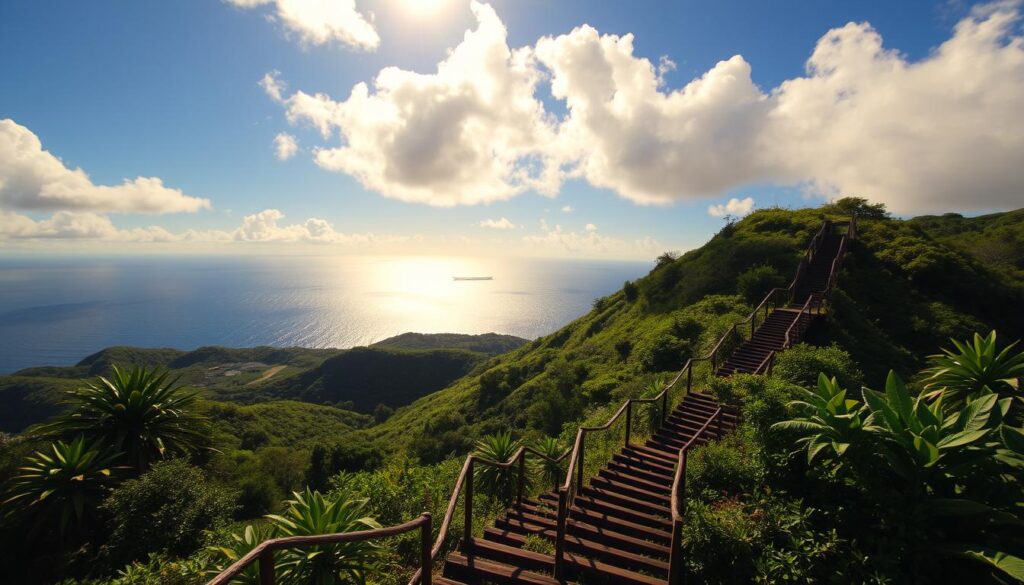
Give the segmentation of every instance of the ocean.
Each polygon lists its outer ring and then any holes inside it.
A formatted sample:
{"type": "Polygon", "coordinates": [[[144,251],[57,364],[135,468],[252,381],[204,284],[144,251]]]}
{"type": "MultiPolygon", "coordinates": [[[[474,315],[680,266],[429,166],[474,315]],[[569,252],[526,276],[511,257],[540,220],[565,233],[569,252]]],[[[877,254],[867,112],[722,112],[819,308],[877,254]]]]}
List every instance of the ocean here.
{"type": "Polygon", "coordinates": [[[247,347],[262,345],[343,348],[369,344],[403,332],[476,334],[494,332],[532,338],[548,334],[588,311],[594,299],[619,289],[624,281],[647,274],[651,263],[530,259],[494,259],[443,257],[371,257],[275,256],[271,257],[212,257],[26,258],[0,259],[0,375],[33,366],[73,364],[90,354],[109,346],[169,347],[186,350],[208,345],[247,347]],[[492,276],[492,280],[455,281],[453,277],[492,276]]]}

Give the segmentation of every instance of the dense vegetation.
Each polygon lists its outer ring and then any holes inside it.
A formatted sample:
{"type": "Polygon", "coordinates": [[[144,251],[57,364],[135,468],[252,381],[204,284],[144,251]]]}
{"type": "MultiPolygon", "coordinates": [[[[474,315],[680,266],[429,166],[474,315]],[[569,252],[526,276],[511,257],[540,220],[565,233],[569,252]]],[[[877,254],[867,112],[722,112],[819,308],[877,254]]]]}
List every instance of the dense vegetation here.
{"type": "MultiPolygon", "coordinates": [[[[627,397],[643,395],[690,356],[703,354],[731,324],[745,317],[768,289],[788,281],[805,246],[824,218],[859,212],[861,237],[850,249],[829,314],[804,345],[781,355],[772,377],[737,377],[725,382],[698,371],[697,382],[742,407],[746,422],[735,436],[695,454],[690,483],[696,490],[688,509],[687,542],[693,551],[689,570],[710,582],[821,582],[839,574],[839,582],[928,582],[932,569],[982,575],[976,564],[953,562],[920,568],[922,546],[913,542],[921,518],[899,519],[898,466],[861,462],[853,454],[896,441],[897,426],[865,434],[833,458],[794,456],[800,429],[772,428],[775,423],[814,415],[786,404],[818,389],[818,373],[825,372],[830,401],[846,388],[842,406],[866,419],[876,406],[859,387],[886,388],[889,369],[910,382],[905,396],[927,393],[929,406],[942,388],[933,369],[919,374],[928,354],[976,331],[1000,330],[1000,339],[1024,338],[1024,264],[1024,212],[966,219],[958,216],[897,220],[860,200],[844,200],[818,209],[758,211],[725,227],[706,245],[681,256],[663,255],[649,275],[594,303],[593,311],[550,335],[519,346],[514,338],[432,339],[408,333],[374,348],[346,351],[205,348],[196,352],[114,348],[70,368],[34,368],[0,380],[0,402],[17,410],[0,410],[2,428],[15,431],[61,413],[55,399],[100,374],[109,378],[115,363],[169,368],[180,379],[182,396],[198,391],[188,406],[201,439],[168,462],[125,458],[125,446],[109,437],[74,435],[82,427],[50,425],[0,439],[0,474],[10,478],[23,463],[40,469],[76,451],[79,467],[60,471],[55,477],[90,477],[86,513],[70,532],[40,519],[39,542],[1,571],[35,577],[59,574],[126,583],[192,583],[270,535],[363,526],[352,519],[371,518],[385,526],[410,519],[426,509],[441,516],[464,453],[475,448],[501,455],[525,440],[555,453],[568,444],[577,424],[601,422],[627,397]],[[190,518],[179,534],[150,533],[127,517],[190,518]],[[889,491],[874,493],[871,482],[887,484],[889,491]],[[298,517],[317,520],[299,527],[298,517]]],[[[403,537],[383,547],[324,556],[382,568],[397,581],[416,556],[415,542],[403,537]]],[[[1013,515],[1006,502],[1020,503],[1017,484],[979,486],[973,501],[1013,515]]],[[[483,523],[507,495],[507,477],[481,477],[493,497],[478,501],[477,521],[483,523]]],[[[1009,443],[1003,430],[1011,419],[987,420],[974,441],[1009,443]]],[[[25,518],[9,518],[0,535],[16,551],[25,518]]],[[[979,385],[967,381],[959,409],[971,408],[979,385]]],[[[536,486],[547,486],[558,469],[536,469],[536,486]]],[[[282,559],[298,577],[321,569],[282,559]]],[[[588,465],[600,463],[602,445],[588,445],[588,465]]],[[[345,564],[322,570],[351,576],[345,564]]],[[[987,385],[997,396],[1015,392],[987,385]]],[[[948,482],[941,489],[976,488],[948,482]]],[[[928,493],[935,485],[912,484],[928,493]]]]}

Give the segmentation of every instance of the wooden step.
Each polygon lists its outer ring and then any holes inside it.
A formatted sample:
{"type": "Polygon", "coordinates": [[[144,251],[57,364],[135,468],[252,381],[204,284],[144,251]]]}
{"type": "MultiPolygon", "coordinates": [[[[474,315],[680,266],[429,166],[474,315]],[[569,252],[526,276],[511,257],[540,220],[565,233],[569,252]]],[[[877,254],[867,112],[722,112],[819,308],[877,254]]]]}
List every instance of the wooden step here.
{"type": "Polygon", "coordinates": [[[445,576],[451,578],[462,580],[468,583],[477,583],[484,580],[505,585],[563,585],[552,577],[533,572],[517,567],[479,557],[468,557],[461,553],[455,552],[448,555],[445,565],[445,576]]]}

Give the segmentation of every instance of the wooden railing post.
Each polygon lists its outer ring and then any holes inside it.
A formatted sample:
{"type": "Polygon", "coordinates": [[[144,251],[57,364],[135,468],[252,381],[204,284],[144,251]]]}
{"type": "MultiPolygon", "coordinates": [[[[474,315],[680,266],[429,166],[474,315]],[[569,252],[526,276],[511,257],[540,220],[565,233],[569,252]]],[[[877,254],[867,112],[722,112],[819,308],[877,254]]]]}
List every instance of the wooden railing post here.
{"type": "Polygon", "coordinates": [[[421,527],[421,574],[420,585],[431,585],[432,581],[432,516],[428,511],[422,514],[423,519],[423,523],[421,527]]]}
{"type": "Polygon", "coordinates": [[[472,556],[472,542],[473,526],[472,522],[473,494],[474,458],[470,456],[466,481],[464,504],[465,505],[464,522],[463,549],[467,557],[472,556]]]}
{"type": "Polygon", "coordinates": [[[666,420],[668,411],[669,401],[669,390],[670,389],[666,388],[663,393],[662,402],[662,406],[661,419],[663,423],[666,420]]]}
{"type": "Polygon", "coordinates": [[[688,368],[687,377],[687,394],[689,394],[691,390],[692,380],[692,376],[693,366],[691,361],[688,368]]]}
{"type": "Polygon", "coordinates": [[[275,585],[275,573],[274,554],[273,549],[267,547],[260,555],[258,561],[258,568],[260,581],[260,585],[275,585]]]}
{"type": "Polygon", "coordinates": [[[583,486],[584,476],[585,441],[587,435],[584,433],[581,437],[579,453],[577,463],[577,481],[578,489],[583,486]]]}
{"type": "Polygon", "coordinates": [[[516,497],[517,505],[521,506],[523,497],[525,477],[525,462],[526,452],[524,448],[520,453],[518,465],[518,475],[517,498],[516,497]]]}
{"type": "Polygon", "coordinates": [[[567,525],[568,508],[567,501],[568,494],[564,488],[558,488],[558,513],[556,527],[555,560],[554,573],[555,579],[562,581],[564,574],[564,544],[567,525]]]}
{"type": "Polygon", "coordinates": [[[630,447],[630,442],[632,427],[632,407],[633,403],[632,399],[628,399],[626,405],[626,411],[625,432],[624,447],[630,447]]]}

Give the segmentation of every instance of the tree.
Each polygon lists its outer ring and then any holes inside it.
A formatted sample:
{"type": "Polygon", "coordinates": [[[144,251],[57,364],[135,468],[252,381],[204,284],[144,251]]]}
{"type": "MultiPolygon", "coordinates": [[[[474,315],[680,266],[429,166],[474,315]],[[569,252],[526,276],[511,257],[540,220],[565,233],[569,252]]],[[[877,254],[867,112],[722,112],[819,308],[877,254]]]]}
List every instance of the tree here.
{"type": "Polygon", "coordinates": [[[57,441],[50,445],[49,453],[40,451],[31,456],[11,481],[7,497],[2,504],[6,521],[27,521],[29,528],[27,535],[31,539],[43,532],[56,528],[59,538],[86,536],[96,523],[98,505],[116,483],[123,468],[116,465],[118,454],[97,444],[88,444],[82,435],[69,442],[57,441]]]}
{"type": "Polygon", "coordinates": [[[884,204],[880,203],[874,204],[870,203],[867,199],[859,197],[844,197],[822,206],[822,211],[831,214],[849,216],[856,214],[857,217],[863,219],[886,219],[890,217],[884,204]]]}
{"type": "Polygon", "coordinates": [[[628,302],[633,302],[638,298],[639,294],[639,289],[636,283],[629,281],[625,281],[623,288],[624,296],[628,302]]]}
{"type": "Polygon", "coordinates": [[[90,440],[99,442],[123,453],[124,460],[139,473],[143,472],[155,461],[174,455],[190,455],[205,447],[207,440],[202,418],[194,412],[197,393],[184,391],[176,385],[177,379],[169,379],[169,372],[141,367],[133,367],[126,370],[114,365],[110,379],[102,376],[80,388],[68,392],[72,411],[43,428],[45,432],[62,435],[83,434],[90,440]]]}

